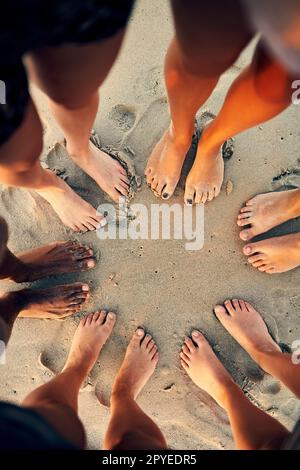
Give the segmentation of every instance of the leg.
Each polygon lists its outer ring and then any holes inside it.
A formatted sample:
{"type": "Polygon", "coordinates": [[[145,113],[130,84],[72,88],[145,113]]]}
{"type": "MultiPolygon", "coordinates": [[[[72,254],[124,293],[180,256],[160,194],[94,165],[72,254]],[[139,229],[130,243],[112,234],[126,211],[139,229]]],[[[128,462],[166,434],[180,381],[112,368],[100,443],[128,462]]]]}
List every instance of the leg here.
{"type": "Polygon", "coordinates": [[[224,327],[234,338],[265,371],[281,381],[300,399],[300,374],[299,376],[300,365],[293,364],[292,359],[290,354],[282,353],[279,347],[274,341],[270,335],[266,325],[259,313],[247,302],[241,300],[225,301],[224,307],[220,305],[216,306],[215,313],[217,317],[224,327]]]}
{"type": "Polygon", "coordinates": [[[95,229],[103,219],[90,204],[84,201],[61,179],[56,176],[52,171],[43,169],[38,160],[42,150],[42,127],[34,105],[31,100],[27,108],[23,122],[13,135],[0,147],[0,181],[11,186],[22,187],[35,190],[50,203],[65,225],[77,231],[82,230],[95,229]]]}
{"type": "Polygon", "coordinates": [[[194,164],[188,176],[186,183],[185,199],[192,199],[196,202],[205,202],[212,199],[219,192],[223,178],[220,168],[223,164],[220,148],[226,139],[261,123],[267,121],[276,116],[289,106],[291,102],[291,87],[292,79],[281,65],[267,55],[261,44],[259,44],[253,58],[251,65],[244,70],[231,86],[219,115],[212,123],[207,126],[202,135],[194,164]],[[272,83],[272,88],[268,85],[272,83]]]}
{"type": "Polygon", "coordinates": [[[83,448],[85,443],[85,436],[83,427],[77,415],[77,404],[79,391],[82,384],[94,365],[102,348],[109,337],[115,324],[116,318],[115,314],[111,313],[107,314],[102,311],[89,315],[82,319],[76,331],[69,354],[68,358],[62,372],[53,379],[35,390],[28,395],[23,402],[24,407],[32,408],[42,416],[66,439],[78,447],[83,448]]]}
{"type": "Polygon", "coordinates": [[[225,409],[228,414],[233,435],[237,449],[247,450],[280,449],[283,442],[290,434],[282,425],[269,415],[252,404],[234,382],[228,372],[219,361],[208,343],[202,334],[198,331],[193,331],[192,336],[193,340],[186,338],[181,354],[181,364],[195,384],[208,393],[225,409]]]}
{"type": "Polygon", "coordinates": [[[127,349],[126,355],[113,387],[111,401],[111,417],[103,448],[112,450],[161,449],[166,449],[166,442],[161,432],[157,426],[140,408],[136,402],[136,398],[153,373],[158,361],[158,355],[157,348],[154,341],[150,335],[145,335],[144,330],[138,329],[135,333],[127,349]]]}
{"type": "Polygon", "coordinates": [[[87,271],[95,266],[95,261],[93,258],[93,252],[91,248],[76,242],[55,242],[42,247],[14,255],[7,247],[8,235],[8,228],[4,219],[0,217],[0,279],[9,279],[18,282],[31,282],[46,276],[70,272],[87,271]]]}
{"type": "Polygon", "coordinates": [[[89,139],[98,108],[99,100],[98,89],[105,79],[118,54],[124,35],[124,30],[113,37],[100,42],[81,46],[69,45],[54,48],[48,47],[33,51],[27,58],[27,63],[30,75],[37,85],[48,95],[50,108],[56,120],[64,133],[68,152],[75,162],[97,182],[101,189],[110,195],[113,200],[118,202],[121,197],[127,196],[129,183],[126,172],[118,162],[92,144],[89,139]]]}
{"type": "MultiPolygon", "coordinates": [[[[148,183],[156,194],[166,199],[172,195],[177,184],[186,154],[190,146],[194,128],[195,116],[198,110],[206,101],[214,89],[222,73],[234,63],[240,53],[251,38],[251,34],[247,29],[243,11],[240,6],[238,1],[232,0],[228,6],[225,1],[215,0],[206,4],[205,2],[173,0],[173,6],[176,30],[176,36],[169,48],[165,63],[165,80],[169,100],[171,119],[170,126],[152,152],[145,171],[148,183]]],[[[224,174],[221,167],[220,172],[224,174]]]]}

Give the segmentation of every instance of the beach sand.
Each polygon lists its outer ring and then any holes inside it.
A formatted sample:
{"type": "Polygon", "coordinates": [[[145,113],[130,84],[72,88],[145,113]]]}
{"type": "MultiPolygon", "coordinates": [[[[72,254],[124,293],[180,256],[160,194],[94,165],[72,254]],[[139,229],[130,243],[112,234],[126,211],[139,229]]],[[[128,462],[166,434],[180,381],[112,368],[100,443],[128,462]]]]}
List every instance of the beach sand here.
{"type": "MultiPolygon", "coordinates": [[[[225,181],[220,197],[205,206],[205,240],[203,250],[187,252],[184,240],[99,240],[95,233],[75,234],[64,228],[50,207],[37,196],[25,190],[1,187],[0,213],[9,222],[10,234],[9,246],[14,251],[28,249],[57,240],[76,239],[93,246],[98,260],[97,267],[89,273],[59,276],[34,283],[32,287],[46,287],[79,280],[89,282],[93,296],[83,313],[62,321],[20,319],[16,321],[7,353],[7,364],[1,366],[2,385],[0,399],[19,403],[27,393],[50,378],[52,374],[40,364],[45,363],[55,374],[63,366],[75,328],[81,316],[101,307],[115,311],[118,316],[117,325],[89,379],[89,383],[80,394],[79,413],[87,431],[89,449],[101,448],[109,417],[109,395],[114,377],[121,363],[126,346],[135,328],[142,324],[154,337],[160,350],[160,361],[156,371],[138,400],[142,407],[160,426],[172,449],[234,449],[228,418],[213,400],[195,386],[181,369],[178,356],[184,336],[196,327],[204,332],[223,362],[253,402],[280,420],[291,430],[300,413],[300,403],[275,380],[263,373],[219,324],[213,314],[214,305],[232,297],[247,299],[262,313],[276,339],[288,344],[300,338],[299,308],[300,304],[299,269],[284,274],[269,276],[252,269],[243,255],[236,219],[241,205],[253,195],[289,185],[289,173],[273,183],[273,179],[288,169],[299,167],[300,120],[298,106],[291,106],[288,110],[268,123],[250,130],[236,137],[234,156],[226,162],[225,181]],[[225,188],[229,180],[233,191],[227,194],[225,188]],[[103,404],[99,404],[96,392],[103,404]]],[[[95,126],[103,144],[123,150],[130,149],[137,172],[142,175],[149,153],[168,124],[168,109],[163,79],[163,59],[174,28],[167,2],[139,0],[130,23],[122,51],[101,91],[101,104],[95,126]]],[[[45,126],[45,144],[42,159],[66,178],[68,183],[96,207],[107,200],[95,184],[68,160],[48,153],[51,147],[63,138],[48,112],[45,97],[34,88],[33,95],[45,126]]],[[[224,74],[213,95],[202,109],[216,114],[232,81],[250,60],[253,49],[252,43],[233,67],[224,74]]],[[[158,202],[144,182],[134,201],[148,206],[158,202]]],[[[280,234],[299,230],[299,220],[280,227],[280,234]]],[[[183,203],[183,191],[179,188],[169,203],[183,203]]],[[[15,284],[1,282],[1,290],[19,289],[15,284]]],[[[296,173],[291,180],[294,185],[299,181],[296,173]]]]}

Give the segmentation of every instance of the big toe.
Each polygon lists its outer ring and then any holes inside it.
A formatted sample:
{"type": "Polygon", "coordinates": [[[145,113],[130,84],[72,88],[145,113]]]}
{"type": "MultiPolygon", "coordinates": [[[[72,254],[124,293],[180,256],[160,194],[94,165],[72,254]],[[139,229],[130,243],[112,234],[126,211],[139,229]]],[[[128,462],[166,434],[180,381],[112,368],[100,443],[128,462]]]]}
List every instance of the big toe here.
{"type": "Polygon", "coordinates": [[[166,200],[170,198],[174,193],[177,183],[173,182],[168,182],[164,188],[163,187],[162,194],[162,198],[166,200]]]}
{"type": "Polygon", "coordinates": [[[248,228],[250,229],[245,229],[240,232],[240,237],[243,241],[247,241],[251,239],[255,236],[255,232],[254,232],[253,228],[248,228]]]}
{"type": "Polygon", "coordinates": [[[226,309],[221,305],[216,305],[216,307],[214,309],[215,314],[218,319],[222,324],[229,318],[226,309]]]}

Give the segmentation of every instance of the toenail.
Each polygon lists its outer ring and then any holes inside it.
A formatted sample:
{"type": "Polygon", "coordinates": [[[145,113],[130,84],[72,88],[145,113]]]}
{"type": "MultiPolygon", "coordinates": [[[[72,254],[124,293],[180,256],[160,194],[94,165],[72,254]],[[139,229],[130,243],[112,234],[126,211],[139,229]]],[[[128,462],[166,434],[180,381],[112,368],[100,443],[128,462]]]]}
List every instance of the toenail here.
{"type": "Polygon", "coordinates": [[[193,331],[192,334],[192,336],[197,338],[198,337],[200,336],[199,332],[195,331],[193,331]]]}
{"type": "Polygon", "coordinates": [[[169,196],[169,194],[167,193],[163,193],[162,197],[165,199],[167,199],[169,196]]]}
{"type": "Polygon", "coordinates": [[[250,254],[251,252],[251,247],[250,246],[246,246],[244,249],[245,253],[250,254]]]}
{"type": "Polygon", "coordinates": [[[87,285],[83,285],[82,288],[83,291],[89,291],[89,286],[87,285]]]}
{"type": "Polygon", "coordinates": [[[94,267],[95,265],[95,261],[93,260],[91,260],[87,262],[87,266],[90,268],[94,267]]]}
{"type": "Polygon", "coordinates": [[[192,199],[187,199],[186,204],[188,205],[192,205],[193,203],[192,199]]]}
{"type": "Polygon", "coordinates": [[[139,336],[143,336],[144,335],[144,331],[142,329],[138,329],[137,331],[136,329],[136,334],[139,336]]]}
{"type": "Polygon", "coordinates": [[[113,319],[114,318],[114,314],[112,313],[108,313],[108,315],[107,315],[109,319],[113,319]]]}

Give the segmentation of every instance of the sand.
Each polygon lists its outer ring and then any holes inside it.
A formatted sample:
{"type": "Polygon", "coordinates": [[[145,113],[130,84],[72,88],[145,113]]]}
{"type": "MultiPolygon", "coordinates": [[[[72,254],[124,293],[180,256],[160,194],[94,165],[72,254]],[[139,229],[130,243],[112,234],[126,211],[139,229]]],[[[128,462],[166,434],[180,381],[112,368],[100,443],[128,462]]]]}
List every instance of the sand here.
{"type": "MultiPolygon", "coordinates": [[[[1,188],[1,214],[8,221],[10,229],[10,248],[15,251],[32,248],[55,240],[77,239],[93,245],[98,261],[97,267],[90,273],[60,276],[34,283],[33,287],[44,287],[80,280],[90,281],[93,296],[85,311],[79,315],[62,321],[20,319],[16,321],[7,354],[7,364],[1,367],[2,383],[0,399],[19,403],[30,390],[48,380],[51,375],[40,364],[40,357],[55,372],[61,368],[66,357],[70,342],[80,316],[102,306],[118,312],[118,320],[113,336],[105,347],[85,389],[81,391],[79,413],[87,429],[89,449],[101,448],[110,410],[97,402],[95,388],[104,404],[108,404],[111,386],[132,333],[137,326],[144,325],[154,336],[159,347],[161,359],[155,374],[139,398],[140,405],[161,427],[171,448],[182,449],[233,449],[234,445],[226,415],[209,397],[194,386],[180,368],[178,355],[184,336],[196,326],[204,332],[222,360],[251,399],[291,428],[300,414],[300,403],[278,383],[259,369],[216,320],[212,312],[215,304],[231,297],[241,297],[253,303],[266,319],[275,337],[288,344],[299,338],[300,269],[280,275],[269,276],[252,269],[241,252],[243,244],[239,238],[236,217],[243,202],[253,195],[273,189],[273,179],[288,168],[296,168],[300,138],[298,107],[292,105],[288,110],[268,123],[250,130],[236,137],[234,156],[226,162],[225,182],[220,196],[205,207],[205,242],[202,250],[186,252],[183,240],[150,241],[121,240],[101,241],[92,233],[77,235],[65,229],[49,206],[33,193],[18,189],[1,188]]],[[[133,160],[137,171],[141,176],[150,151],[168,124],[168,109],[162,75],[164,55],[173,30],[172,20],[167,2],[139,0],[130,24],[122,51],[101,91],[101,105],[95,126],[103,144],[123,150],[129,147],[134,153],[133,160]]],[[[46,157],[50,149],[62,136],[48,112],[44,96],[34,88],[33,95],[45,125],[45,144],[42,159],[53,167],[60,169],[70,185],[96,206],[107,200],[97,186],[67,159],[57,161],[46,157]]],[[[203,108],[216,114],[230,84],[250,58],[253,50],[253,43],[242,55],[234,66],[224,74],[213,95],[203,108]]],[[[145,183],[133,200],[148,205],[158,202],[145,183]]],[[[280,227],[280,234],[299,229],[296,222],[280,227]]],[[[178,188],[172,201],[182,204],[182,189],[178,188]]],[[[275,187],[284,187],[290,174],[274,182],[275,187]]],[[[1,282],[1,289],[18,289],[16,285],[1,282]]],[[[292,175],[292,184],[297,184],[298,178],[292,175]]]]}

